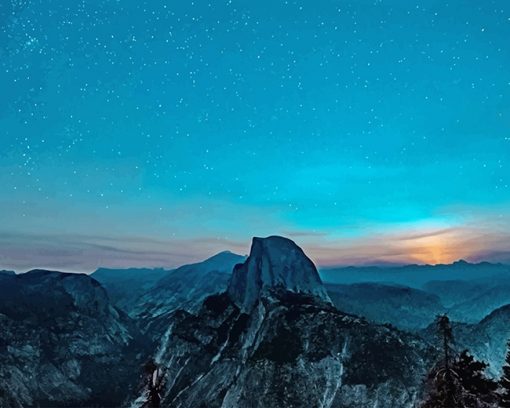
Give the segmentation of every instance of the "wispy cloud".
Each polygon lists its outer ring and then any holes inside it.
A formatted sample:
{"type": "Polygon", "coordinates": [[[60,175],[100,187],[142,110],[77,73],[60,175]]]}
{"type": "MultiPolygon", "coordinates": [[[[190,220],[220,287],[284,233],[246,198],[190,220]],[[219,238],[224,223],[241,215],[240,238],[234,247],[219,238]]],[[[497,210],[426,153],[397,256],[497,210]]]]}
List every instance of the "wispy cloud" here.
{"type": "MultiPolygon", "coordinates": [[[[285,228],[273,230],[266,225],[263,229],[267,234],[255,231],[254,235],[262,236],[278,234],[287,236],[296,241],[318,265],[398,264],[413,263],[440,263],[451,262],[461,258],[473,261],[485,261],[510,262],[510,230],[508,223],[504,223],[499,216],[499,209],[495,209],[492,213],[456,208],[457,217],[448,222],[444,212],[436,219],[424,220],[402,224],[371,224],[348,235],[344,230],[308,230],[301,228],[285,228]]],[[[177,237],[173,236],[154,238],[143,235],[107,234],[79,234],[57,233],[35,234],[4,231],[0,236],[0,267],[22,271],[37,267],[84,272],[90,272],[99,267],[173,267],[187,263],[200,261],[220,251],[227,250],[242,254],[248,253],[252,235],[247,227],[246,233],[233,236],[207,235],[192,237],[177,237]]]]}
{"type": "Polygon", "coordinates": [[[311,231],[303,230],[288,230],[283,233],[285,236],[299,238],[307,238],[312,237],[310,238],[324,237],[329,236],[327,232],[316,231],[312,230],[311,231]]]}
{"type": "Polygon", "coordinates": [[[19,271],[25,271],[32,268],[62,269],[78,272],[91,272],[99,267],[174,267],[187,263],[199,261],[210,255],[228,248],[247,251],[245,247],[234,241],[217,240],[212,238],[203,238],[195,240],[174,239],[158,240],[142,237],[107,237],[84,235],[69,235],[50,234],[44,235],[30,234],[1,233],[0,238],[0,268],[13,269],[19,271]]]}

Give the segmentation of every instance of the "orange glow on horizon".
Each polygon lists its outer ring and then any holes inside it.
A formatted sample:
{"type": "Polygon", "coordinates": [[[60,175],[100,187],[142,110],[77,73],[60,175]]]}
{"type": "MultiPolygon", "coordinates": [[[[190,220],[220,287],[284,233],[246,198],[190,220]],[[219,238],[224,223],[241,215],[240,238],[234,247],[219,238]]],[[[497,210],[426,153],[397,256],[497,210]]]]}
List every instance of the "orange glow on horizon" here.
{"type": "Polygon", "coordinates": [[[450,240],[441,236],[432,236],[430,237],[421,238],[410,241],[408,249],[410,256],[419,263],[430,264],[448,264],[460,259],[462,255],[459,250],[458,245],[454,240],[450,240]]]}
{"type": "Polygon", "coordinates": [[[481,231],[458,228],[432,229],[415,229],[387,235],[374,233],[372,237],[353,240],[332,240],[326,245],[318,245],[314,243],[304,246],[313,258],[319,261],[321,266],[346,265],[396,264],[450,264],[461,259],[480,259],[480,254],[486,253],[489,240],[481,231]]]}

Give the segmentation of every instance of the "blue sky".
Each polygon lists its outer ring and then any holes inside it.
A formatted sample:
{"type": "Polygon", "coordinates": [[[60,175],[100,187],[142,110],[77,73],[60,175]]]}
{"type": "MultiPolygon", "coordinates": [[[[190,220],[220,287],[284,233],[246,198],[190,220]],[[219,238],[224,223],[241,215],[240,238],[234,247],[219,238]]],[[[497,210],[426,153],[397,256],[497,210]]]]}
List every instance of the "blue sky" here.
{"type": "Polygon", "coordinates": [[[253,235],[285,234],[297,240],[319,264],[445,262],[460,258],[509,261],[507,230],[510,223],[510,47],[510,5],[505,1],[323,1],[96,1],[31,1],[2,3],[0,33],[0,267],[22,270],[37,266],[89,271],[98,266],[170,266],[203,258],[223,248],[246,252],[253,235]]]}

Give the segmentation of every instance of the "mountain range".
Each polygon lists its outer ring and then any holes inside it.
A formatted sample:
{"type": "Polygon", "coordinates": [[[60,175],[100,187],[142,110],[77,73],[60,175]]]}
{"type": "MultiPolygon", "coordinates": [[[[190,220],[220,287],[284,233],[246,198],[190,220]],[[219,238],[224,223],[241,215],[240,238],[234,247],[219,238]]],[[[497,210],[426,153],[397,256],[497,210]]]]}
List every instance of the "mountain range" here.
{"type": "Polygon", "coordinates": [[[153,381],[158,383],[162,407],[234,407],[238,406],[269,407],[301,406],[303,400],[310,407],[413,407],[420,401],[425,373],[437,358],[437,341],[433,323],[437,314],[448,313],[454,321],[454,333],[458,349],[466,347],[477,357],[490,363],[489,373],[496,377],[501,374],[510,320],[510,275],[508,266],[488,263],[472,264],[462,261],[450,265],[379,268],[366,267],[331,268],[319,270],[295,243],[283,237],[254,238],[249,256],[242,256],[226,251],[198,263],[171,269],[99,269],[90,275],[37,270],[22,274],[0,271],[0,407],[124,406],[141,407],[150,403],[153,381]]]}
{"type": "Polygon", "coordinates": [[[470,263],[463,260],[459,260],[451,264],[425,265],[413,265],[382,267],[373,266],[363,267],[347,266],[349,267],[332,267],[321,269],[320,273],[321,277],[324,282],[346,284],[364,282],[393,283],[417,288],[421,288],[431,281],[453,281],[458,280],[462,281],[471,280],[492,278],[497,279],[510,279],[510,265],[496,264],[487,262],[475,263],[470,263]]]}
{"type": "MultiPolygon", "coordinates": [[[[246,261],[234,268],[232,278],[225,292],[207,297],[196,315],[179,310],[156,352],[156,362],[166,377],[166,385],[161,397],[163,406],[182,407],[286,407],[306,405],[310,407],[350,406],[412,407],[419,397],[421,383],[431,356],[430,347],[419,338],[388,327],[369,323],[364,319],[341,312],[334,307],[314,265],[292,241],[279,237],[270,237],[265,239],[254,238],[250,254],[246,261]]],[[[133,407],[140,407],[150,399],[150,386],[134,402],[133,407]]]]}

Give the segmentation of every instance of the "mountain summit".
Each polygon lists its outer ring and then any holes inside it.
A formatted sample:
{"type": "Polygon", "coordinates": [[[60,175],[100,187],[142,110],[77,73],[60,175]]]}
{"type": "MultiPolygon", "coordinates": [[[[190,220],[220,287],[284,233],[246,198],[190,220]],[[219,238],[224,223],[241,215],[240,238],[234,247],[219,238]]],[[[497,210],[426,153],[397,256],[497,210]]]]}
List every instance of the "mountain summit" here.
{"type": "Polygon", "coordinates": [[[328,303],[332,303],[313,263],[295,243],[289,239],[278,236],[271,236],[266,238],[253,238],[250,254],[247,260],[242,264],[236,265],[228,290],[229,297],[243,310],[249,311],[254,307],[261,295],[266,295],[275,290],[283,290],[301,294],[312,295],[328,303]]]}
{"type": "Polygon", "coordinates": [[[155,370],[148,372],[140,394],[132,403],[131,408],[149,407],[154,400],[162,406],[177,408],[200,407],[224,408],[339,407],[351,408],[365,406],[412,408],[416,405],[431,349],[417,338],[389,327],[372,324],[361,318],[341,312],[332,305],[313,263],[293,241],[273,235],[267,238],[254,238],[250,255],[244,263],[235,268],[227,291],[207,297],[198,311],[175,310],[154,354],[155,370]]]}

